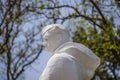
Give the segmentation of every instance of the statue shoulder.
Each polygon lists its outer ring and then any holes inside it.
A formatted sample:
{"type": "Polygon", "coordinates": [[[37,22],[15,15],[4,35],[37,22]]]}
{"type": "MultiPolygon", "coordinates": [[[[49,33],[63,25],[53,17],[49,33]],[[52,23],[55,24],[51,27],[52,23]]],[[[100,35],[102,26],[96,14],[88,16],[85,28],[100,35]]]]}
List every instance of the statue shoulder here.
{"type": "Polygon", "coordinates": [[[41,80],[79,80],[77,79],[78,77],[79,76],[75,75],[77,72],[76,66],[76,62],[71,58],[71,56],[65,53],[61,54],[56,54],[52,56],[48,62],[48,63],[41,77],[41,80]]]}
{"type": "Polygon", "coordinates": [[[68,50],[66,49],[70,50],[73,51],[73,50],[77,52],[82,52],[82,53],[92,57],[96,57],[96,56],[91,49],[90,49],[84,45],[80,43],[77,43],[73,42],[69,44],[71,45],[67,46],[69,47],[65,49],[68,50]]]}
{"type": "Polygon", "coordinates": [[[100,60],[99,57],[96,56],[92,51],[93,50],[91,50],[87,47],[82,44],[72,42],[67,45],[69,46],[65,46],[63,49],[65,50],[62,50],[68,53],[74,57],[78,60],[83,61],[82,63],[88,63],[89,61],[88,67],[90,63],[91,64],[97,65],[95,67],[99,65],[100,64],[100,60]]]}

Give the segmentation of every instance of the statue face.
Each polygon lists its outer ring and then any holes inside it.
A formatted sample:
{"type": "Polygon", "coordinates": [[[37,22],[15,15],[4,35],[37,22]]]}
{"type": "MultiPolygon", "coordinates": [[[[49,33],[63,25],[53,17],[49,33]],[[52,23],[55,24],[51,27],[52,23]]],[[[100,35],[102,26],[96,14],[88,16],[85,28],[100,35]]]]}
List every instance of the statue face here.
{"type": "Polygon", "coordinates": [[[57,47],[60,36],[60,34],[56,34],[55,32],[46,32],[46,33],[43,37],[43,41],[44,39],[46,49],[50,52],[53,53],[56,48],[57,47]]]}
{"type": "Polygon", "coordinates": [[[60,31],[56,32],[52,31],[48,31],[48,33],[47,31],[43,37],[43,41],[45,42],[45,46],[48,51],[53,54],[54,54],[54,52],[59,46],[63,44],[69,40],[69,35],[65,33],[67,32],[63,31],[60,31]]]}
{"type": "Polygon", "coordinates": [[[69,41],[69,36],[70,38],[69,33],[65,28],[63,25],[56,24],[52,24],[50,25],[49,25],[44,28],[43,28],[42,32],[43,38],[44,43],[45,41],[45,46],[48,51],[53,54],[56,49],[61,45],[66,42],[69,41]]]}

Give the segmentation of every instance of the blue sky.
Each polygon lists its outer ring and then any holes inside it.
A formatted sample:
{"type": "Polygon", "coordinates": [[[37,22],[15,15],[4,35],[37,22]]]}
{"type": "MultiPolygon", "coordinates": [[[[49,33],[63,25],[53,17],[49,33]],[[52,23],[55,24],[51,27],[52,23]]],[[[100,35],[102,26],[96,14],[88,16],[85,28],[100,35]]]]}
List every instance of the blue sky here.
{"type": "Polygon", "coordinates": [[[47,62],[51,56],[45,49],[43,51],[37,60],[30,66],[26,69],[25,74],[25,79],[28,80],[39,80],[39,78],[45,67],[47,63],[47,62]]]}

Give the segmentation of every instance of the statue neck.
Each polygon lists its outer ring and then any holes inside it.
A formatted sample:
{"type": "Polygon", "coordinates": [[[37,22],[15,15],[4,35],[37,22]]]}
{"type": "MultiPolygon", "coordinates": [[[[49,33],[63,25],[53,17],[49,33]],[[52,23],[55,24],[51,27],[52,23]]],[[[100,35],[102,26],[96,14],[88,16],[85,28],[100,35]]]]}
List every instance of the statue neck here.
{"type": "Polygon", "coordinates": [[[56,48],[54,52],[55,54],[61,52],[61,48],[62,49],[69,45],[69,43],[73,43],[69,41],[68,41],[62,44],[58,47],[56,48]]]}

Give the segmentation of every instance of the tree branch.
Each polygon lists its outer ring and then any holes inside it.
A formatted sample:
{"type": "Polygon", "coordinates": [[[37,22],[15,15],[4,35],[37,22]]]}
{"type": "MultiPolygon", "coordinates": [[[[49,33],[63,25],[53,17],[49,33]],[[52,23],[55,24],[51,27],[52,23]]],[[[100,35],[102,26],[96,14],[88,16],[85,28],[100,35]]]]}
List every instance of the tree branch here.
{"type": "MultiPolygon", "coordinates": [[[[78,9],[72,6],[68,5],[59,5],[61,6],[57,6],[45,8],[43,9],[50,9],[63,8],[65,7],[70,8],[77,12],[78,15],[70,15],[66,17],[60,18],[56,18],[59,19],[64,19],[62,20],[67,19],[71,19],[72,17],[77,18],[77,17],[81,17],[89,21],[90,21],[96,25],[103,30],[105,30],[104,27],[98,24],[94,21],[94,18],[91,18],[86,15],[82,15],[78,10],[78,9]]],[[[52,18],[53,17],[48,17],[47,15],[43,14],[44,15],[48,18],[52,18]]],[[[96,20],[100,20],[101,22],[101,19],[97,18],[99,19],[95,18],[96,20]]]]}
{"type": "Polygon", "coordinates": [[[16,4],[17,0],[15,0],[12,5],[8,6],[10,7],[8,8],[3,16],[4,16],[0,24],[0,28],[4,22],[6,18],[8,13],[15,4],[16,4]]]}
{"type": "Polygon", "coordinates": [[[93,0],[90,0],[90,1],[96,9],[101,16],[103,20],[103,23],[106,23],[106,20],[103,14],[102,15],[102,11],[100,9],[93,0]]]}
{"type": "MultiPolygon", "coordinates": [[[[22,66],[21,70],[18,72],[15,78],[17,79],[22,72],[24,71],[25,67],[26,67],[35,61],[39,56],[41,52],[43,47],[41,45],[41,48],[35,57],[31,60],[22,66]]],[[[34,54],[34,53],[33,52],[33,54],[34,54]]]]}

